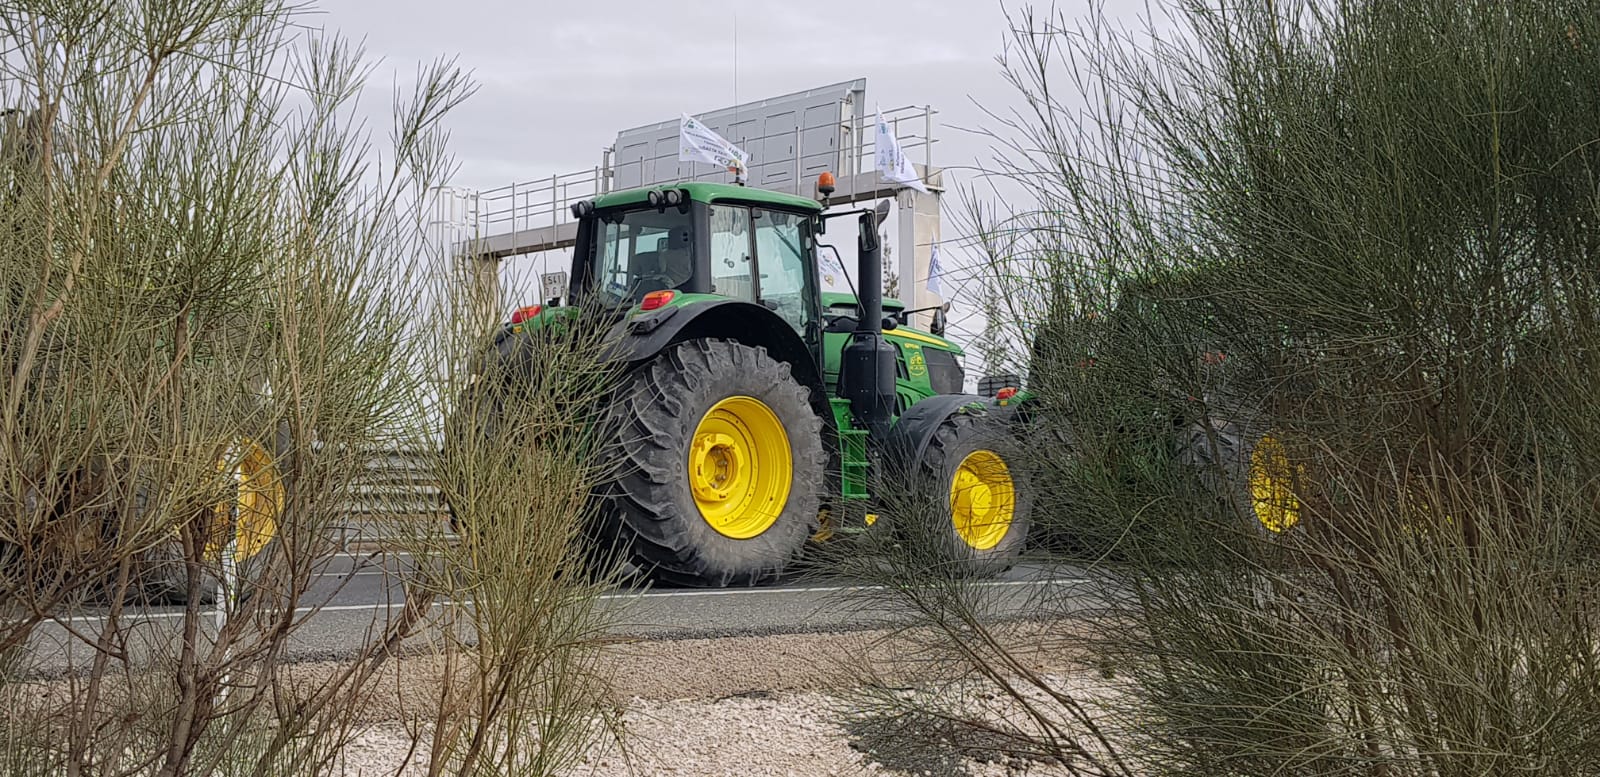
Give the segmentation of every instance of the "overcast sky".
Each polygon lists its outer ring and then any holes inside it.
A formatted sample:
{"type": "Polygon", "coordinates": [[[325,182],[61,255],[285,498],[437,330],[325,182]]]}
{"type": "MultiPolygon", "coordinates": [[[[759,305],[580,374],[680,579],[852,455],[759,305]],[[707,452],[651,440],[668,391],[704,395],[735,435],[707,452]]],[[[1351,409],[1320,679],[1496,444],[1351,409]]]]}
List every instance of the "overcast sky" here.
{"type": "MultiPolygon", "coordinates": [[[[584,2],[484,0],[328,0],[323,13],[311,20],[366,42],[368,53],[383,60],[373,78],[374,100],[387,100],[391,83],[410,79],[418,62],[454,55],[473,74],[481,89],[448,120],[461,166],[457,185],[490,188],[593,167],[621,129],[860,77],[868,79],[868,100],[889,108],[907,104],[933,104],[944,125],[971,126],[982,120],[973,100],[1000,107],[1012,98],[996,63],[1007,27],[999,0],[918,0],[914,2],[673,0],[584,2]]],[[[947,165],[970,164],[987,144],[943,126],[939,160],[947,165]]]]}

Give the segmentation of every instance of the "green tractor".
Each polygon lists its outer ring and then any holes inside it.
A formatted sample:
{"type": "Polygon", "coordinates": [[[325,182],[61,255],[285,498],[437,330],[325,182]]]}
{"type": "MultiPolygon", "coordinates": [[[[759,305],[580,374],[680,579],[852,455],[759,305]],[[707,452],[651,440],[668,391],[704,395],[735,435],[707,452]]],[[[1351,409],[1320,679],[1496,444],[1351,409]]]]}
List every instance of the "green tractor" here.
{"type": "MultiPolygon", "coordinates": [[[[1298,495],[1306,491],[1304,466],[1291,462],[1285,447],[1268,425],[1264,399],[1244,397],[1237,388],[1238,368],[1229,358],[1220,324],[1206,307],[1214,304],[1213,278],[1200,268],[1159,268],[1128,277],[1118,285],[1116,304],[1104,314],[1074,315],[1064,293],[1058,293],[1031,343],[1029,397],[1048,394],[1061,403],[1073,392],[1048,382],[1072,376],[1081,380],[1097,373],[1104,382],[1089,391],[1106,405],[1120,402],[1149,411],[1146,424],[1131,423],[1117,430],[1118,450],[1160,450],[1192,470],[1206,489],[1231,505],[1247,527],[1269,538],[1284,534],[1299,522],[1302,508],[1298,495]],[[1147,377],[1136,365],[1158,364],[1167,370],[1187,368],[1194,371],[1185,391],[1168,379],[1145,385],[1132,376],[1147,377]]],[[[1090,382],[1078,382],[1077,391],[1090,390],[1090,382]]],[[[1072,449],[1069,441],[1055,447],[1072,449]]]]}
{"type": "Polygon", "coordinates": [[[579,225],[567,297],[519,310],[500,333],[492,359],[511,360],[521,338],[537,337],[543,329],[577,324],[598,329],[622,373],[621,385],[604,400],[597,455],[615,465],[595,492],[594,541],[620,549],[636,573],[657,581],[700,586],[754,585],[772,581],[794,562],[808,542],[929,519],[885,506],[874,485],[893,481],[929,498],[953,569],[981,575],[1011,566],[1027,538],[1031,501],[1010,443],[1010,419],[1017,401],[963,394],[962,350],[940,336],[904,325],[912,311],[882,295],[880,225],[888,209],[823,213],[829,189],[819,186],[822,201],[736,185],[690,182],[610,193],[572,206],[579,225]],[[818,261],[827,224],[840,217],[855,218],[860,296],[821,292],[818,261]]]}

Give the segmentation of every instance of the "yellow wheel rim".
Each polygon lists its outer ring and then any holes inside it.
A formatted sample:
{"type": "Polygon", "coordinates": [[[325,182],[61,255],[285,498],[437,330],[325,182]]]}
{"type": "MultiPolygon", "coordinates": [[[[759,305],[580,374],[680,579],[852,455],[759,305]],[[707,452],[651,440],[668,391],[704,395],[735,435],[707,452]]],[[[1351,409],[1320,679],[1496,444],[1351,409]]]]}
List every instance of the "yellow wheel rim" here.
{"type": "Polygon", "coordinates": [[[950,498],[954,528],[962,540],[974,550],[988,550],[999,544],[1009,532],[1016,510],[1016,492],[1014,482],[1003,459],[992,451],[979,449],[969,454],[961,461],[951,481],[950,498]]]}
{"type": "Polygon", "coordinates": [[[1293,484],[1301,470],[1290,463],[1283,445],[1272,435],[1264,435],[1256,444],[1252,452],[1249,483],[1255,516],[1262,526],[1275,533],[1286,531],[1298,522],[1301,505],[1293,490],[1293,484]]]}
{"type": "Polygon", "coordinates": [[[254,441],[241,445],[237,461],[219,461],[219,469],[237,479],[237,488],[232,493],[232,500],[216,504],[216,525],[220,530],[206,548],[212,558],[219,557],[229,539],[234,541],[234,557],[239,560],[251,558],[264,550],[277,533],[279,516],[286,500],[286,492],[272,455],[262,446],[254,441]],[[227,527],[232,527],[232,537],[228,535],[227,527]]]}
{"type": "Polygon", "coordinates": [[[753,539],[768,530],[781,515],[792,487],[793,461],[787,433],[775,413],[764,402],[749,396],[733,396],[718,402],[703,416],[695,430],[688,456],[688,475],[694,500],[704,520],[718,533],[734,539],[753,539]]]}

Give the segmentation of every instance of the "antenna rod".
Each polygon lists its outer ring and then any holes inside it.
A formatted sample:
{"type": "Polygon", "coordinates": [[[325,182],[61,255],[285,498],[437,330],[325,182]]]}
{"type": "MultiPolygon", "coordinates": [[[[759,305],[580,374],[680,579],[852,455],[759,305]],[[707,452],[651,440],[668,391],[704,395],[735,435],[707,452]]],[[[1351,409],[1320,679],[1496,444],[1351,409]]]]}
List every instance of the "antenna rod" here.
{"type": "Polygon", "coordinates": [[[733,82],[733,103],[735,107],[735,121],[737,121],[738,91],[738,7],[735,3],[733,14],[733,72],[732,76],[733,82]]]}

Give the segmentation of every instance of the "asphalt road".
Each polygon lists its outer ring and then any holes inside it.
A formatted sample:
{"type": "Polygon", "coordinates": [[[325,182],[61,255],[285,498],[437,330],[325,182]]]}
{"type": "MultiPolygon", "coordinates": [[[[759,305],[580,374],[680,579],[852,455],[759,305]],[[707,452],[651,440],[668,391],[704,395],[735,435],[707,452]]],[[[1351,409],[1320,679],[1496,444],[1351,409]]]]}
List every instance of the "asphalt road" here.
{"type": "MultiPolygon", "coordinates": [[[[894,613],[875,608],[873,595],[881,590],[833,578],[757,588],[721,589],[666,589],[622,591],[604,596],[601,603],[617,638],[667,639],[846,630],[886,625],[894,613]]],[[[290,660],[322,660],[348,657],[398,616],[404,604],[398,573],[410,564],[406,554],[343,554],[329,559],[309,590],[297,615],[302,621],[289,640],[287,651],[290,660]]],[[[103,611],[87,610],[71,617],[41,624],[31,641],[26,674],[53,675],[83,671],[95,652],[84,640],[100,631],[106,617],[103,611]]],[[[1024,617],[1034,612],[1039,593],[1080,582],[1070,573],[1023,566],[981,584],[990,596],[995,616],[1024,617]]],[[[169,646],[182,634],[182,608],[153,608],[126,613],[130,636],[126,648],[136,665],[155,655],[174,655],[169,646]]],[[[203,626],[209,632],[217,618],[207,617],[203,626]]]]}

